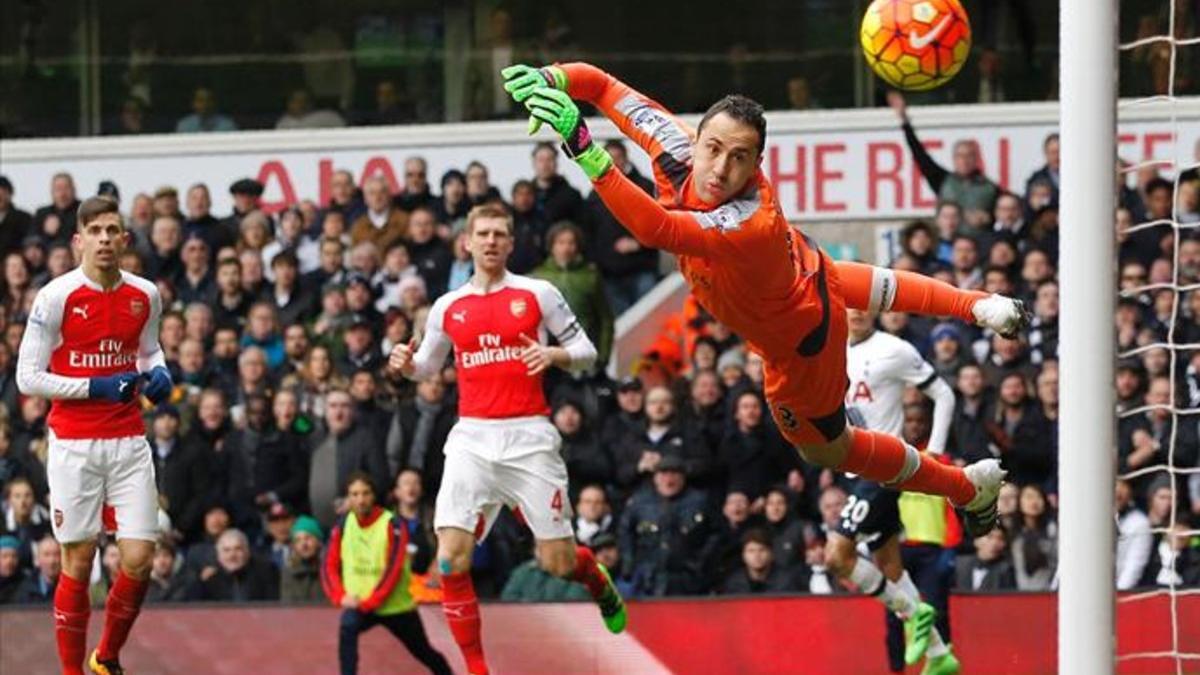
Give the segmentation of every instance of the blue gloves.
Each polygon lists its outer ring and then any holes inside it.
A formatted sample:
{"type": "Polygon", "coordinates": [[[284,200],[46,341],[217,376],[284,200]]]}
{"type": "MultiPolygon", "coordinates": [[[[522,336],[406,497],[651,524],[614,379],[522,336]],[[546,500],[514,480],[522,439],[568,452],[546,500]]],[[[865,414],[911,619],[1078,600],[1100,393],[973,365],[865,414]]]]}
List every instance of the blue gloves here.
{"type": "Polygon", "coordinates": [[[169,370],[163,366],[157,366],[141,376],[145,381],[141,391],[153,404],[157,404],[169,397],[173,387],[173,383],[169,370]]]}
{"type": "Polygon", "coordinates": [[[121,403],[131,402],[137,391],[137,382],[141,376],[136,372],[126,372],[113,375],[90,378],[88,388],[88,397],[94,399],[99,398],[121,403]]]}

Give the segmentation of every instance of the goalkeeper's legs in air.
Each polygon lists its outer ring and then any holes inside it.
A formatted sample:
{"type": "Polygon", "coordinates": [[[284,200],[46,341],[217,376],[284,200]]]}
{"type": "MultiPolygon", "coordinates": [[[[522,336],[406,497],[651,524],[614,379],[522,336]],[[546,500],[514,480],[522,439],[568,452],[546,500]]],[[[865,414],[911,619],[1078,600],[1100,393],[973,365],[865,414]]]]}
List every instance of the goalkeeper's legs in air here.
{"type": "MultiPolygon", "coordinates": [[[[892,435],[848,425],[845,412],[847,317],[841,275],[843,265],[832,262],[824,252],[817,288],[828,287],[826,292],[819,293],[824,318],[793,355],[785,359],[769,359],[764,362],[764,388],[779,429],[808,462],[849,473],[901,490],[944,496],[965,511],[967,529],[974,537],[990,530],[996,522],[995,502],[1005,473],[995,459],[984,459],[965,468],[945,465],[892,435]]],[[[874,275],[872,267],[861,265],[851,271],[851,276],[865,269],[868,275],[858,274],[858,283],[874,275]]],[[[893,301],[893,310],[908,306],[893,301]]]]}
{"type": "Polygon", "coordinates": [[[1012,338],[1029,323],[1030,313],[1022,301],[999,295],[990,295],[981,291],[963,290],[939,280],[916,273],[891,269],[853,262],[835,262],[846,307],[879,312],[893,311],[954,318],[991,329],[1005,337],[1012,338]]]}

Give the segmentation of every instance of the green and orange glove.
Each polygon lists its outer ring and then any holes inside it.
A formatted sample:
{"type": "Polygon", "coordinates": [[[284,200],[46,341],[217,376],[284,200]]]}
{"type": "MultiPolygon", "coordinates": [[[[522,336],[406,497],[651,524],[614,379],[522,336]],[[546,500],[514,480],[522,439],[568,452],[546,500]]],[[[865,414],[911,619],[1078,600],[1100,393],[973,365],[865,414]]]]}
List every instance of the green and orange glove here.
{"type": "Polygon", "coordinates": [[[524,104],[530,113],[529,135],[536,133],[543,123],[550,125],[562,137],[564,152],[578,164],[591,181],[596,181],[612,168],[613,160],[606,150],[593,142],[590,132],[576,105],[569,95],[557,89],[543,86],[536,88],[525,97],[524,104]]]}
{"type": "Polygon", "coordinates": [[[536,68],[521,64],[516,64],[503,69],[500,73],[505,80],[504,88],[516,103],[523,103],[540,87],[551,87],[565,92],[567,88],[567,79],[565,71],[560,67],[553,65],[536,68]]]}

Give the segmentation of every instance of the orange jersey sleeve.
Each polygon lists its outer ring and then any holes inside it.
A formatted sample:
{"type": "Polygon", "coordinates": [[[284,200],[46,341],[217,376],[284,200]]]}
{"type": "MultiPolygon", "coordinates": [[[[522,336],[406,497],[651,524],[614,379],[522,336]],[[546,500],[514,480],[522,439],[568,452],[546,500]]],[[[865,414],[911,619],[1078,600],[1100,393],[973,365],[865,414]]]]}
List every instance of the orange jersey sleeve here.
{"type": "Polygon", "coordinates": [[[591,103],[617,126],[624,135],[635,142],[650,156],[659,200],[667,204],[681,203],[681,187],[691,171],[692,145],[696,131],[678,119],[664,107],[601,69],[586,63],[558,64],[567,75],[568,87],[567,93],[574,99],[591,103]]]}

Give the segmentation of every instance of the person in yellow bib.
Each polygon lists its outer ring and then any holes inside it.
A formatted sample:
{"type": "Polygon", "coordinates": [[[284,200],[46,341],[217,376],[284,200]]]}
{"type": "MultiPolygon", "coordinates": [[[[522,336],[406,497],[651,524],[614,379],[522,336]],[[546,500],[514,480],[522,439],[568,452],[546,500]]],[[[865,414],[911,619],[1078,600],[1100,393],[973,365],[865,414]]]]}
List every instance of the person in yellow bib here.
{"type": "Polygon", "coordinates": [[[349,512],[342,516],[333,528],[322,569],[322,587],[334,605],[344,608],[340,622],[338,651],[341,673],[345,675],[357,673],[359,635],[377,625],[382,625],[401,641],[415,658],[437,675],[448,675],[452,672],[445,658],[430,644],[408,588],[412,571],[407,557],[408,531],[403,522],[391,512],[378,506],[371,475],[356,471],[347,479],[346,496],[349,512]]]}

